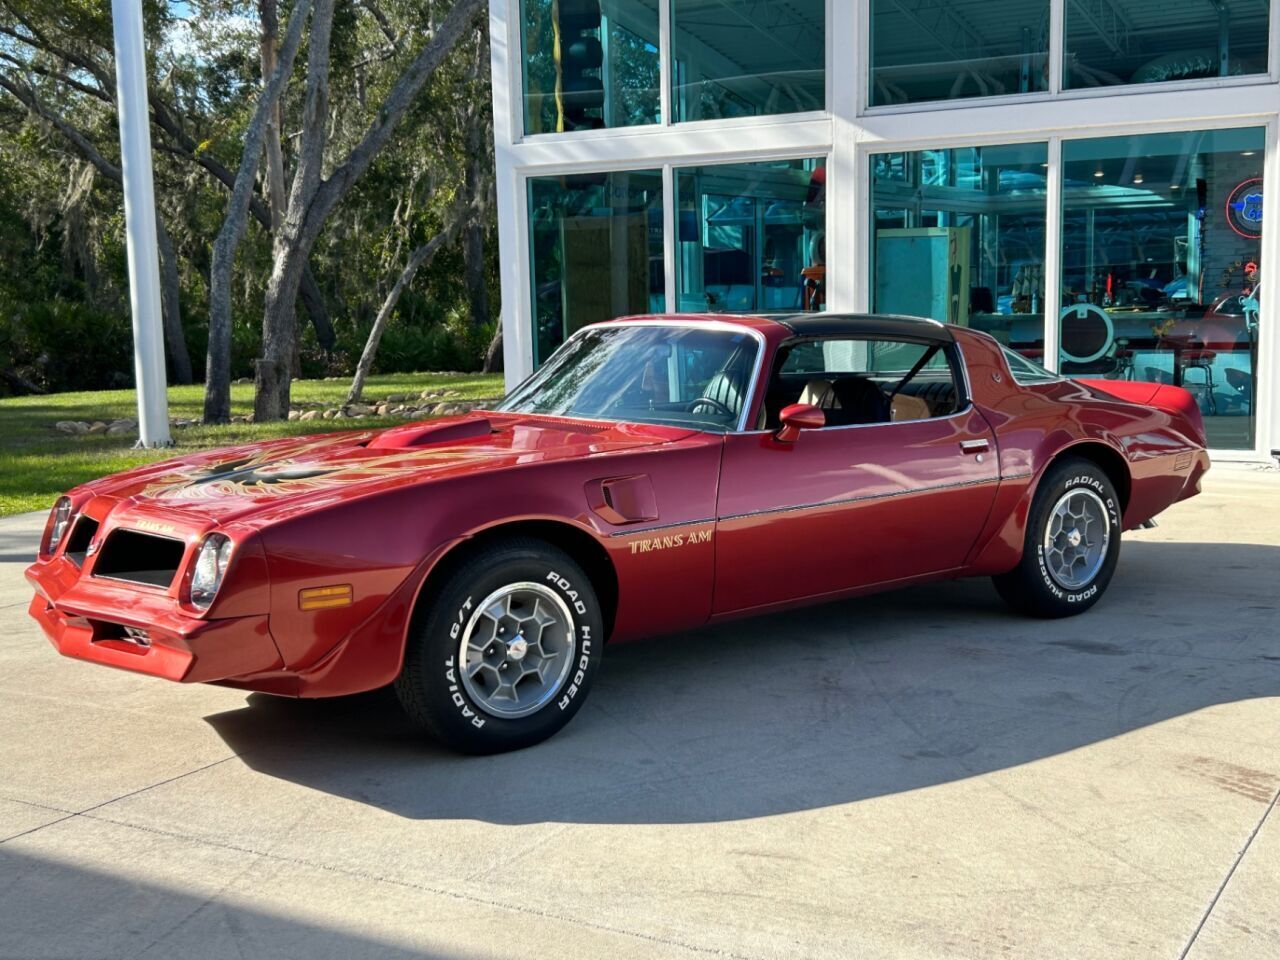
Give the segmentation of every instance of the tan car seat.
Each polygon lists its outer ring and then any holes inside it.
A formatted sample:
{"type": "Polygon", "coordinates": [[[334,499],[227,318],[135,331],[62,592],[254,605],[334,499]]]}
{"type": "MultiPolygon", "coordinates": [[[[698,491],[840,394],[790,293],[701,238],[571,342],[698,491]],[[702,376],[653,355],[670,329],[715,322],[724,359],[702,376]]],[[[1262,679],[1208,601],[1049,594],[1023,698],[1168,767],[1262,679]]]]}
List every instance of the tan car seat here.
{"type": "Polygon", "coordinates": [[[802,404],[809,404],[823,410],[839,409],[840,405],[835,394],[833,381],[825,379],[815,379],[807,382],[797,401],[802,404]]]}
{"type": "Polygon", "coordinates": [[[926,401],[918,397],[900,393],[893,397],[891,408],[891,421],[906,421],[927,419],[931,417],[932,413],[926,401]]]}

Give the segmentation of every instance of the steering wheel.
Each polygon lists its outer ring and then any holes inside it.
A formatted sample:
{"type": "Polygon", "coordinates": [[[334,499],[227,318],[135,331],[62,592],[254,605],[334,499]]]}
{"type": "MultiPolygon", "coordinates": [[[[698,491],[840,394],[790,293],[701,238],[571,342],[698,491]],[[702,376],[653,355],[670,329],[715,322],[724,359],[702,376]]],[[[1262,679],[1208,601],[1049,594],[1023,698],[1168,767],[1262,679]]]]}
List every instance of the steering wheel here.
{"type": "Polygon", "coordinates": [[[734,411],[722,402],[710,397],[703,396],[690,401],[686,406],[686,412],[692,413],[700,406],[705,405],[711,407],[713,411],[721,413],[731,418],[736,415],[734,411]]]}

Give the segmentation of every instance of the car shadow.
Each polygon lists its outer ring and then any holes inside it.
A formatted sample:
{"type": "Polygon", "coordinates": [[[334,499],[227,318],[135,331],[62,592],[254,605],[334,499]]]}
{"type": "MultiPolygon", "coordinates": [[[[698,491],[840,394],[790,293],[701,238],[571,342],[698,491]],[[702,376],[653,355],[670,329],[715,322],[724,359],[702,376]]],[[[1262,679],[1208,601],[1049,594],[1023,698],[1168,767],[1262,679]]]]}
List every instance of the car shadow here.
{"type": "Polygon", "coordinates": [[[737,820],[815,808],[925,787],[1027,763],[1220,703],[1280,693],[1280,547],[1253,545],[1127,541],[1115,579],[1105,599],[1084,617],[1045,622],[1009,613],[986,580],[943,583],[610,647],[590,699],[570,725],[552,740],[528,750],[488,758],[455,757],[418,736],[404,720],[390,690],[327,701],[290,701],[253,693],[245,707],[206,718],[243,762],[256,771],[412,818],[460,818],[496,822],[674,823],[737,820]]]}

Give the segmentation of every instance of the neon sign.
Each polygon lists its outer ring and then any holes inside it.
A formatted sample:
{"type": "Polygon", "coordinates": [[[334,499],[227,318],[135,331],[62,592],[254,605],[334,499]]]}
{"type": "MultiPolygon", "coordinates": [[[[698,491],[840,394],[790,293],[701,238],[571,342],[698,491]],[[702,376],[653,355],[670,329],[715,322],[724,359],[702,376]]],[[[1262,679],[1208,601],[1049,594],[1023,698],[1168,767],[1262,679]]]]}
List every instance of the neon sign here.
{"type": "Polygon", "coordinates": [[[1260,239],[1262,234],[1263,200],[1262,178],[1251,178],[1240,183],[1231,192],[1227,200],[1225,211],[1228,224],[1234,232],[1243,237],[1253,240],[1260,239]]]}

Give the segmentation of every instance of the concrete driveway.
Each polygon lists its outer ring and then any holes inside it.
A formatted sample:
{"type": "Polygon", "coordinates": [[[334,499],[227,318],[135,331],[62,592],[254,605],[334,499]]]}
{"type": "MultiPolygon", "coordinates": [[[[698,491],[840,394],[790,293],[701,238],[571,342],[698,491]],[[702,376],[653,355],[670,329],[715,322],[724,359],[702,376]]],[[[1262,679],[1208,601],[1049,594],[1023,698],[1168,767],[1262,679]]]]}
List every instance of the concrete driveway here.
{"type": "Polygon", "coordinates": [[[215,688],[177,686],[58,658],[26,616],[22,574],[44,517],[20,517],[0,522],[0,957],[201,957],[678,958],[1262,958],[1280,953],[1280,473],[1218,467],[1200,498],[1169,510],[1158,529],[1127,535],[1119,571],[1104,602],[1083,618],[1042,624],[1007,613],[986,581],[944,584],[610,649],[591,700],[563,735],[527,752],[486,759],[456,759],[413,737],[383,694],[326,702],[291,702],[215,688]]]}

